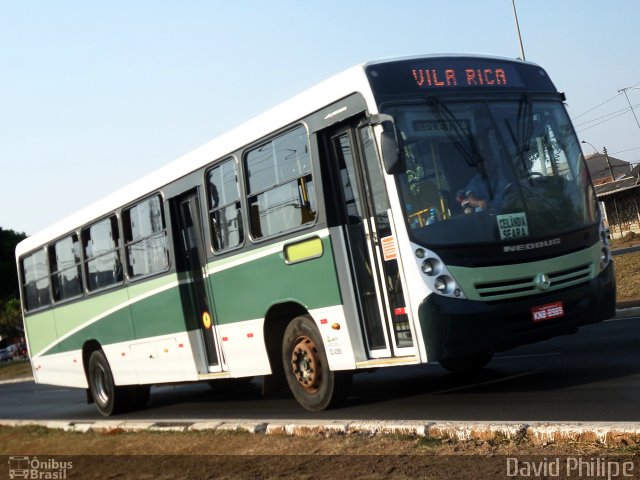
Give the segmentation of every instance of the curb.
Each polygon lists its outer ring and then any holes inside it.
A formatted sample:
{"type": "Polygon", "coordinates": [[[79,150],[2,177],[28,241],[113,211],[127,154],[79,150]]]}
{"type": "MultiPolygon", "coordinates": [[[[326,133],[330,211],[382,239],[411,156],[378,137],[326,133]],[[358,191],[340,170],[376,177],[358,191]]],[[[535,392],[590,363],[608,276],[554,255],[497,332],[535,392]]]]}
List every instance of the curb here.
{"type": "Polygon", "coordinates": [[[30,377],[22,377],[0,381],[0,385],[7,384],[13,384],[26,382],[33,381],[35,380],[33,376],[28,376],[30,377]]]}
{"type": "Polygon", "coordinates": [[[0,419],[0,426],[7,427],[37,426],[79,433],[124,431],[129,432],[242,432],[260,435],[286,435],[300,437],[319,435],[324,436],[358,435],[375,436],[396,435],[445,439],[464,442],[475,441],[509,441],[519,443],[527,440],[534,446],[569,444],[578,442],[612,446],[640,445],[640,423],[585,423],[507,422],[503,423],[489,422],[390,421],[359,421],[353,420],[313,421],[309,422],[281,420],[268,421],[220,420],[164,421],[160,422],[146,421],[49,421],[0,419]]]}

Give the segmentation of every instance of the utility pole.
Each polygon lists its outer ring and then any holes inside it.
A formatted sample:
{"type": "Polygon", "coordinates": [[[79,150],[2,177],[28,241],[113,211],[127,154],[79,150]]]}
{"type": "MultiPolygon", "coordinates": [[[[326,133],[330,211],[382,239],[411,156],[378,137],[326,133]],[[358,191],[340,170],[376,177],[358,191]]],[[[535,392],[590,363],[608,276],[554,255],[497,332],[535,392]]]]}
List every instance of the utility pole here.
{"type": "Polygon", "coordinates": [[[629,99],[627,92],[628,88],[629,89],[633,87],[628,87],[618,90],[619,93],[622,92],[624,93],[627,100],[632,113],[635,119],[639,129],[640,129],[640,123],[636,115],[632,105],[629,99]]]}
{"type": "Polygon", "coordinates": [[[615,181],[615,178],[610,161],[606,147],[603,146],[603,152],[606,159],[607,165],[612,178],[612,181],[615,181]]]}
{"type": "Polygon", "coordinates": [[[522,61],[526,60],[525,55],[522,39],[519,25],[517,13],[516,9],[515,0],[512,0],[513,11],[515,22],[516,29],[518,37],[520,50],[520,54],[522,61]]]}

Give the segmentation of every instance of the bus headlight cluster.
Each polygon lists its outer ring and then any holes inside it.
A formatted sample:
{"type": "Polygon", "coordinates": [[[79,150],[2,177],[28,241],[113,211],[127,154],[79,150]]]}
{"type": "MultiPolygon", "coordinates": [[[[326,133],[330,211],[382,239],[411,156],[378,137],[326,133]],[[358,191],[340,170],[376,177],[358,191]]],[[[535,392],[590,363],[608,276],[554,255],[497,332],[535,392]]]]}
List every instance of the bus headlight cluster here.
{"type": "Polygon", "coordinates": [[[414,251],[420,268],[425,277],[427,285],[435,292],[441,295],[459,298],[465,298],[461,289],[440,258],[435,253],[422,248],[416,248],[414,251]]]}

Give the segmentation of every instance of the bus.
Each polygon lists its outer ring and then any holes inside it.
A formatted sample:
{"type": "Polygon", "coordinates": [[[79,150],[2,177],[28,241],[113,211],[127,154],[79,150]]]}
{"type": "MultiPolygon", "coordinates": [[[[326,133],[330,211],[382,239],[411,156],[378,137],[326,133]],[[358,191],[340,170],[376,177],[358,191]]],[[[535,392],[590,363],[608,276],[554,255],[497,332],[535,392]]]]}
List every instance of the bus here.
{"type": "Polygon", "coordinates": [[[300,406],[313,412],[337,406],[348,397],[353,374],[379,368],[437,362],[455,374],[483,369],[495,352],[573,332],[581,326],[605,320],[615,315],[615,283],[607,233],[576,134],[564,106],[565,99],[539,65],[525,61],[478,55],[429,55],[365,63],[336,75],[143,178],[22,241],[16,248],[26,334],[35,382],[87,389],[87,398],[106,416],[146,406],[151,385],[186,382],[233,383],[261,377],[264,393],[288,387],[300,406]]]}

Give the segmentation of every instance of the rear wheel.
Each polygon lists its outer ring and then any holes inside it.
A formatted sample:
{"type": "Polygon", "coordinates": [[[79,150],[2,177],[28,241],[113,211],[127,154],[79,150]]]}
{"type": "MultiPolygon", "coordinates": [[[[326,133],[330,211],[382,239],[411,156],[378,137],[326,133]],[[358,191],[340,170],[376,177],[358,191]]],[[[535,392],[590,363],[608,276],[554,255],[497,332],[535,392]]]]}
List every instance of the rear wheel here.
{"type": "Polygon", "coordinates": [[[440,364],[449,371],[456,374],[461,374],[472,373],[480,370],[487,365],[493,356],[493,352],[481,352],[461,357],[451,358],[440,360],[440,364]]]}
{"type": "Polygon", "coordinates": [[[337,406],[347,398],[351,384],[351,372],[335,372],[330,370],[320,335],[312,319],[305,315],[293,319],[286,328],[284,335],[282,353],[285,375],[291,391],[298,402],[306,409],[310,411],[318,411],[337,406]]]}
{"type": "Polygon", "coordinates": [[[119,387],[114,384],[113,376],[108,362],[102,350],[96,350],[90,355],[88,370],[88,377],[89,387],[98,410],[103,416],[109,416],[123,412],[130,405],[131,395],[131,391],[130,387],[119,387]]]}

